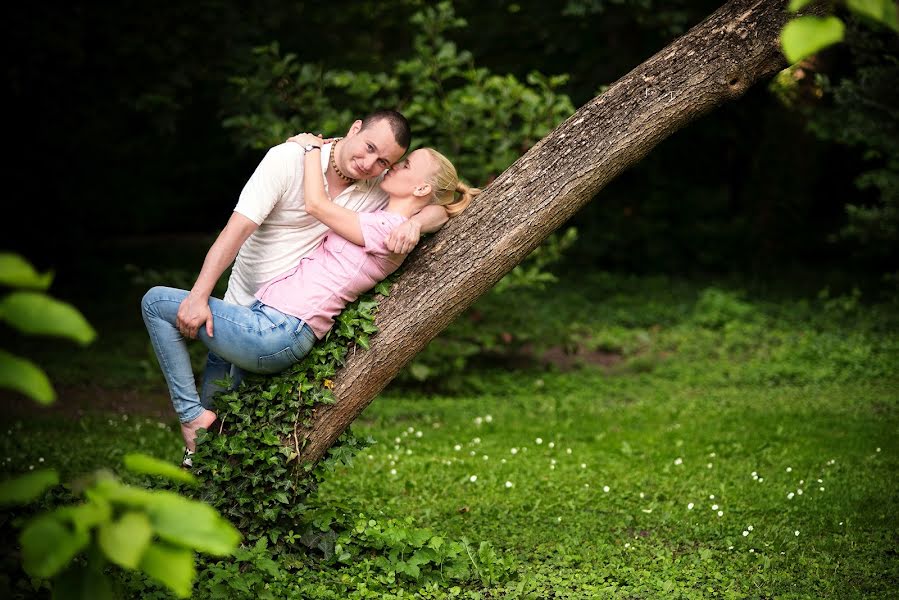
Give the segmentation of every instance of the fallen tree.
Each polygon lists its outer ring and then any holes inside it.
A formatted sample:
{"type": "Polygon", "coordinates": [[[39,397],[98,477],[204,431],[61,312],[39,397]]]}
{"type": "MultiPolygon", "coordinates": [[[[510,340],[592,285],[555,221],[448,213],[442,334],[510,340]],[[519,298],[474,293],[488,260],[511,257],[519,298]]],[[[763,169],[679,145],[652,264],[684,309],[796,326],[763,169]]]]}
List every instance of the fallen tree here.
{"type": "Polygon", "coordinates": [[[408,260],[390,295],[379,303],[377,322],[379,333],[371,339],[370,350],[353,352],[333,382],[334,403],[316,406],[309,424],[299,430],[300,461],[316,463],[382,389],[431,340],[617,176],[638,162],[655,146],[681,128],[719,106],[742,96],[751,86],[787,66],[779,45],[779,34],[788,17],[785,0],[732,0],[679,38],[610,86],[604,93],[584,105],[501,174],[467,211],[421,245],[408,260]]]}

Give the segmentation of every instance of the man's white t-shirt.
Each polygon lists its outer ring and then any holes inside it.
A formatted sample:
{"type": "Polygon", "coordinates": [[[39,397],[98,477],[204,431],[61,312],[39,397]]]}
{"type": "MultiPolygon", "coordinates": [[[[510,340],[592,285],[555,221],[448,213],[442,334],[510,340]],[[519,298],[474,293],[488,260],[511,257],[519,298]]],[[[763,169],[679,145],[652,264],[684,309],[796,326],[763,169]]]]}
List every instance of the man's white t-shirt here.
{"type": "MultiPolygon", "coordinates": [[[[254,295],[262,285],[296,265],[302,257],[311,252],[322,240],[329,228],[306,212],[303,192],[304,151],[300,145],[292,142],[285,142],[269,150],[242,190],[235,210],[260,226],[243,244],[233,266],[224,300],[249,307],[255,300],[254,295]]],[[[332,201],[337,204],[358,212],[370,212],[387,207],[387,195],[379,188],[380,177],[372,180],[359,181],[351,185],[332,201]]],[[[330,153],[330,144],[326,144],[321,151],[322,172],[326,172],[330,153]]]]}

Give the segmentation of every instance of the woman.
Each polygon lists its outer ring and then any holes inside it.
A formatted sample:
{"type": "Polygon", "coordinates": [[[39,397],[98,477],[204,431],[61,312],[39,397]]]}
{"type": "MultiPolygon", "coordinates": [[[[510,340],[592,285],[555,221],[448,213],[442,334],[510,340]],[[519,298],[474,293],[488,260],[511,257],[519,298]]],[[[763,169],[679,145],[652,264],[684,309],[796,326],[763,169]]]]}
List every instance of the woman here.
{"type": "MultiPolygon", "coordinates": [[[[343,308],[398,268],[407,255],[390,252],[385,243],[390,231],[429,204],[443,205],[450,217],[459,214],[480,191],[461,183],[452,164],[437,151],[427,148],[416,150],[389,170],[379,185],[389,198],[386,209],[368,213],[358,213],[332,203],[325,190],[321,164],[322,137],[302,133],[291,140],[307,147],[305,155],[304,196],[306,211],[331,229],[321,244],[292,269],[275,278],[257,291],[255,303],[248,308],[211,298],[210,306],[215,322],[214,338],[201,327],[198,337],[211,351],[244,370],[265,374],[279,372],[302,359],[317,340],[324,337],[343,308]]],[[[180,421],[185,444],[185,466],[190,466],[197,430],[211,427],[217,415],[201,405],[185,340],[176,327],[178,307],[189,291],[155,286],[142,299],[142,314],[180,421]]]]}

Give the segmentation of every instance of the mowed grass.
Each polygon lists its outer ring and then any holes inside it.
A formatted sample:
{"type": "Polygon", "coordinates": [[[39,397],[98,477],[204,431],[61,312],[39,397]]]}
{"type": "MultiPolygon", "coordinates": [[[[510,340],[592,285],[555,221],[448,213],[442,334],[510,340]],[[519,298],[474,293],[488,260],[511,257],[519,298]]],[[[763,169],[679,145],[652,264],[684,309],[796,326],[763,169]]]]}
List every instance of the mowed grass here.
{"type": "MultiPolygon", "coordinates": [[[[895,302],[863,304],[854,295],[791,300],[749,299],[721,288],[658,280],[603,278],[556,288],[538,318],[577,322],[578,345],[621,355],[612,367],[469,371],[461,395],[428,395],[394,387],[372,403],[353,426],[355,432],[377,442],[323,482],[313,503],[345,509],[350,519],[405,520],[453,540],[466,539],[473,551],[486,541],[512,566],[489,584],[486,576],[422,597],[519,598],[892,598],[899,587],[899,485],[899,342],[895,333],[899,315],[895,302]]],[[[180,458],[176,421],[135,414],[88,414],[78,418],[46,416],[5,418],[0,433],[0,458],[5,473],[52,465],[70,478],[101,465],[119,470],[123,454],[140,450],[174,462],[180,458]]],[[[362,567],[328,563],[334,577],[377,586],[362,567]]],[[[411,597],[420,589],[414,580],[399,578],[380,597],[411,597]]]]}

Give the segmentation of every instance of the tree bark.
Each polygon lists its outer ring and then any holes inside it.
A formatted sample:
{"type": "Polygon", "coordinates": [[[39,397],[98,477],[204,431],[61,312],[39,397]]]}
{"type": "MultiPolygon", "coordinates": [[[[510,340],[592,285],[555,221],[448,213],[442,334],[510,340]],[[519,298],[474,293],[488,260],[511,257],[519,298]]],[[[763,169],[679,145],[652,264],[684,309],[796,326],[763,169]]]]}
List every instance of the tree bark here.
{"type": "Polygon", "coordinates": [[[385,385],[431,340],[617,176],[641,160],[651,149],[682,127],[724,103],[740,97],[752,85],[787,66],[779,48],[779,34],[788,17],[785,0],[732,0],[678,39],[614,83],[605,92],[582,107],[502,173],[466,211],[425,242],[409,258],[389,297],[381,301],[376,322],[379,328],[368,351],[355,351],[334,381],[335,404],[316,407],[311,427],[302,432],[305,441],[300,460],[317,462],[385,385]]]}

